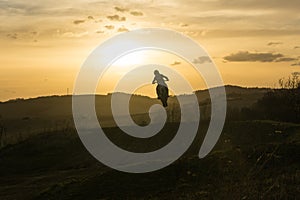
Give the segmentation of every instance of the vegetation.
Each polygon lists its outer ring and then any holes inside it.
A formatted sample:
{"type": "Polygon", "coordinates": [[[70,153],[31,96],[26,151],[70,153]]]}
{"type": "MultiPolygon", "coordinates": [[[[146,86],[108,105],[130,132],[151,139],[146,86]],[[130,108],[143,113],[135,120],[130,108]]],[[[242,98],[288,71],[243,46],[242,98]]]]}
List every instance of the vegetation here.
{"type": "MultiPolygon", "coordinates": [[[[297,77],[292,76],[288,79],[281,81],[281,87],[275,90],[255,88],[249,89],[230,86],[226,88],[228,96],[228,113],[226,123],[218,143],[210,154],[203,159],[199,159],[197,155],[209,125],[210,105],[208,91],[197,91],[202,118],[197,136],[192,145],[182,157],[171,165],[159,171],[143,174],[131,174],[115,171],[103,165],[92,157],[82,144],[78,137],[71,118],[71,97],[48,97],[2,103],[0,106],[1,124],[6,130],[0,139],[3,145],[0,151],[0,199],[122,199],[245,199],[297,199],[300,194],[300,173],[299,169],[300,161],[298,153],[300,149],[300,125],[297,111],[299,104],[299,82],[297,77]]],[[[112,142],[124,149],[136,152],[149,152],[160,148],[171,141],[179,125],[180,116],[175,97],[171,97],[170,104],[171,109],[167,110],[168,118],[167,123],[160,133],[153,137],[145,140],[141,140],[127,136],[118,128],[112,126],[111,117],[106,104],[96,103],[97,112],[106,114],[99,117],[100,123],[107,125],[104,131],[112,142]]],[[[155,100],[136,95],[131,101],[136,107],[130,106],[132,116],[136,123],[146,126],[150,116],[143,114],[155,100]]],[[[105,96],[98,96],[103,102],[110,102],[105,96]]]]}
{"type": "MultiPolygon", "coordinates": [[[[103,165],[96,160],[86,151],[77,135],[75,130],[66,132],[51,132],[39,134],[16,145],[10,145],[0,151],[0,199],[7,199],[193,199],[295,199],[299,193],[300,173],[299,169],[300,161],[297,157],[300,145],[300,125],[281,123],[269,121],[246,121],[244,122],[227,122],[221,137],[213,152],[203,159],[198,159],[197,154],[208,124],[202,126],[194,143],[181,159],[170,166],[159,171],[145,174],[130,174],[118,172],[103,165]],[[283,134],[275,134],[278,129],[283,130],[283,134]]],[[[116,128],[109,128],[104,131],[109,132],[113,141],[135,151],[144,150],[145,146],[137,142],[133,142],[128,138],[120,137],[120,130],[116,128]]],[[[169,140],[170,129],[178,125],[169,123],[168,126],[156,141],[152,141],[152,146],[156,147],[169,140]]]]}
{"type": "Polygon", "coordinates": [[[244,108],[241,110],[243,119],[267,119],[279,121],[289,122],[300,123],[300,81],[298,73],[293,73],[287,80],[283,79],[279,79],[280,89],[275,89],[268,92],[262,98],[257,101],[257,103],[250,108],[244,108]]]}

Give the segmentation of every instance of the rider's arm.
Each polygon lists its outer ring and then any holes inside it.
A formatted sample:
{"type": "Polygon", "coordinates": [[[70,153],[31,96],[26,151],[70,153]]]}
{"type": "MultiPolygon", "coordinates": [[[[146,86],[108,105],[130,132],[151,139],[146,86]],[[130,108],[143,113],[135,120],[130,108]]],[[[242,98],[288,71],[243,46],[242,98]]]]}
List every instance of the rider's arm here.
{"type": "Polygon", "coordinates": [[[152,84],[155,84],[156,77],[155,79],[155,76],[152,82],[152,84]]]}
{"type": "Polygon", "coordinates": [[[167,77],[163,75],[162,74],[163,79],[164,77],[166,81],[169,81],[168,77],[167,77]]]}

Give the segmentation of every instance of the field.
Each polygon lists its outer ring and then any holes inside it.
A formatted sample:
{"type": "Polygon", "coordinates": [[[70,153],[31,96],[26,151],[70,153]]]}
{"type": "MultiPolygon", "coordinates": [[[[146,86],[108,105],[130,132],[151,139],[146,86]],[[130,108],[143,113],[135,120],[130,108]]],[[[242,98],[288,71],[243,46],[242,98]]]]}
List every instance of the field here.
{"type": "MultiPolygon", "coordinates": [[[[197,155],[210,121],[203,119],[200,123],[200,128],[196,138],[186,153],[178,160],[169,166],[159,171],[143,174],[132,174],[119,172],[103,165],[90,155],[82,144],[73,125],[69,108],[70,97],[49,97],[29,100],[22,100],[0,104],[0,112],[2,116],[2,122],[6,127],[6,133],[2,137],[2,147],[0,151],[0,199],[123,199],[296,199],[300,194],[300,158],[299,154],[300,146],[300,124],[280,122],[268,120],[233,120],[228,118],[219,141],[211,153],[203,159],[199,159],[197,155]],[[66,107],[65,111],[57,106],[66,107]],[[9,114],[9,110],[15,112],[9,114]]],[[[170,120],[158,135],[147,140],[140,141],[124,136],[119,128],[107,125],[104,130],[108,137],[119,146],[134,151],[151,151],[167,144],[175,134],[178,127],[178,122],[170,120]]],[[[230,109],[250,105],[258,99],[246,97],[248,93],[239,93],[235,90],[231,97],[229,104],[230,109]]],[[[137,108],[132,116],[139,122],[143,117],[137,108]]],[[[251,91],[248,96],[260,98],[251,91]]],[[[137,97],[136,103],[141,102],[144,97],[137,97]]],[[[204,106],[206,101],[202,101],[199,106],[204,106]]],[[[152,99],[148,101],[157,101],[152,99]]]]}

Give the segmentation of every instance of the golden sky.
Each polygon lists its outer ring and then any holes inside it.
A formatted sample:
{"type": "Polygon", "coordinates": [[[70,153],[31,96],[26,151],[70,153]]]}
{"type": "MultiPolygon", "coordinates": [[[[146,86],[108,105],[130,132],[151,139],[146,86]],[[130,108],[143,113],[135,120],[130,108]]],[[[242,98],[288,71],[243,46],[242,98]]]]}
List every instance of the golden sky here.
{"type": "MultiPolygon", "coordinates": [[[[287,77],[291,72],[300,72],[300,0],[283,1],[279,0],[160,0],[148,0],[130,1],[118,0],[108,1],[86,0],[64,0],[60,1],[44,0],[29,1],[21,0],[0,0],[0,17],[1,21],[0,30],[0,70],[0,101],[21,97],[25,98],[45,95],[66,94],[67,88],[72,91],[76,76],[82,64],[90,53],[102,42],[111,37],[122,32],[140,28],[156,27],[172,29],[186,34],[205,48],[219,69],[225,83],[244,86],[275,87],[280,77],[287,77]]],[[[159,59],[163,64],[187,70],[185,62],[171,55],[166,55],[163,59],[161,55],[159,59]]],[[[195,88],[200,89],[206,87],[201,83],[197,82],[197,78],[193,77],[191,71],[183,70],[190,79],[195,88]]],[[[136,55],[130,55],[118,63],[124,66],[129,63],[135,64],[136,55]]],[[[144,57],[140,54],[140,62],[156,55],[155,53],[145,53],[144,57]]]]}

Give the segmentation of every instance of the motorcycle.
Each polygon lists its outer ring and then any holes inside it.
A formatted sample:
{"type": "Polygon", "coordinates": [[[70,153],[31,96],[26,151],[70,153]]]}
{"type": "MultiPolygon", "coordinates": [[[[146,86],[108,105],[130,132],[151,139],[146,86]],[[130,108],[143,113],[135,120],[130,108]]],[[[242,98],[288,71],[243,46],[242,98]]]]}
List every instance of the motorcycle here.
{"type": "Polygon", "coordinates": [[[158,99],[160,99],[164,107],[167,107],[168,106],[167,101],[169,96],[168,93],[168,88],[166,86],[162,85],[160,85],[158,84],[156,88],[158,96],[158,99]]]}

